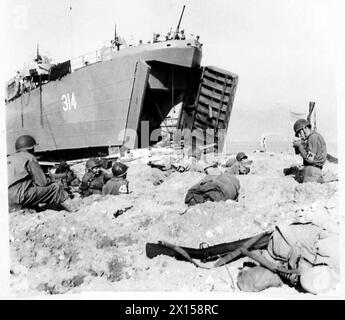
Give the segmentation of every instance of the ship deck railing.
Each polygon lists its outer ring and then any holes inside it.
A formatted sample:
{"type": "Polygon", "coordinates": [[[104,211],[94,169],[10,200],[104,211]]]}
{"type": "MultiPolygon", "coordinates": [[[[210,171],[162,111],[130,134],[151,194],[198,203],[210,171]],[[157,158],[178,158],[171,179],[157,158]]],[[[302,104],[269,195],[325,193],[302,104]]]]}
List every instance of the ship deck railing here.
{"type": "MultiPolygon", "coordinates": [[[[98,62],[110,60],[117,49],[111,46],[108,47],[102,47],[101,49],[90,52],[79,56],[70,60],[71,62],[71,72],[98,62]]],[[[159,41],[152,43],[147,43],[126,46],[120,49],[120,51],[125,50],[131,48],[136,48],[145,47],[149,45],[153,46],[158,49],[161,49],[167,47],[174,47],[181,46],[182,42],[186,46],[201,47],[200,41],[193,39],[187,39],[185,40],[175,40],[159,41]]]]}

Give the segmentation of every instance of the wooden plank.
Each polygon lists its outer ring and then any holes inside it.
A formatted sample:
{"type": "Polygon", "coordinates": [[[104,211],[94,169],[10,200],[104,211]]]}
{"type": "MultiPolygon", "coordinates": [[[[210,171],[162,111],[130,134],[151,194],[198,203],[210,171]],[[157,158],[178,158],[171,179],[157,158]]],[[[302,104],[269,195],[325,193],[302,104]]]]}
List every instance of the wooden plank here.
{"type": "MultiPolygon", "coordinates": [[[[223,87],[222,95],[221,100],[220,102],[223,103],[224,96],[226,87],[227,75],[226,73],[225,76],[225,81],[223,87]]],[[[218,128],[218,125],[220,117],[221,111],[221,107],[220,109],[219,107],[217,116],[216,120],[216,124],[215,126],[217,131],[218,128]]]]}
{"type": "Polygon", "coordinates": [[[224,104],[220,107],[220,105],[218,103],[214,102],[210,103],[212,102],[208,99],[202,96],[200,96],[199,99],[199,104],[201,103],[202,105],[208,109],[209,105],[210,106],[214,109],[218,111],[220,109],[222,110],[220,111],[226,112],[227,108],[227,106],[228,105],[224,104]]]}
{"type": "Polygon", "coordinates": [[[224,82],[228,85],[231,85],[233,81],[233,80],[229,74],[227,78],[226,75],[228,74],[217,73],[219,72],[213,72],[209,69],[208,68],[205,72],[205,76],[206,78],[215,79],[220,82],[224,82]]]}
{"type": "MultiPolygon", "coordinates": [[[[203,117],[208,118],[209,118],[208,108],[207,110],[205,107],[201,107],[199,104],[198,110],[198,114],[203,117]]],[[[219,117],[221,121],[225,121],[226,117],[226,113],[224,112],[222,112],[219,116],[219,117]]],[[[217,110],[213,110],[212,115],[212,119],[216,119],[218,116],[217,110]]]]}
{"type": "MultiPolygon", "coordinates": [[[[206,78],[204,78],[203,81],[203,85],[204,85],[210,88],[217,90],[221,93],[223,90],[223,83],[216,84],[208,79],[206,78]]],[[[225,92],[230,94],[232,85],[230,86],[231,85],[227,86],[225,92]]]]}
{"type": "MultiPolygon", "coordinates": [[[[201,89],[201,95],[207,97],[214,96],[212,97],[218,101],[221,101],[222,95],[222,93],[217,91],[213,93],[208,87],[204,86],[201,89]]],[[[229,93],[225,93],[224,96],[223,102],[227,104],[229,102],[230,98],[230,91],[229,93]]]]}

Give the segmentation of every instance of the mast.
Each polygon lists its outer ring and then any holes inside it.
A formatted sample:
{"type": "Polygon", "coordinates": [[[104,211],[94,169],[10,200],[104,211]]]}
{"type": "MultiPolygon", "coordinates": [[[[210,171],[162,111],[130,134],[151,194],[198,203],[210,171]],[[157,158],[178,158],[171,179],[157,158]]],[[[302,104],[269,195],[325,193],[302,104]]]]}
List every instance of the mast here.
{"type": "Polygon", "coordinates": [[[111,44],[115,46],[117,49],[118,52],[120,48],[120,46],[121,44],[117,35],[116,23],[115,25],[114,38],[111,42],[111,44]]]}
{"type": "Polygon", "coordinates": [[[179,30],[181,22],[185,8],[185,6],[184,4],[181,15],[180,16],[178,24],[175,32],[174,35],[173,39],[175,39],[179,32],[179,30]]]}

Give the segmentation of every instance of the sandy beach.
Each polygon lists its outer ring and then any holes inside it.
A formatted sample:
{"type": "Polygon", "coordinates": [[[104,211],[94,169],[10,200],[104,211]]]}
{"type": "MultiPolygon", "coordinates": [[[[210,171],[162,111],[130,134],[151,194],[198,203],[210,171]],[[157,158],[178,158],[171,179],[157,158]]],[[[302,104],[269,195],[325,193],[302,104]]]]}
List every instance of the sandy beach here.
{"type": "MultiPolygon", "coordinates": [[[[145,243],[162,240],[181,246],[198,248],[201,242],[213,245],[249,237],[274,228],[278,223],[285,223],[313,221],[328,230],[338,232],[340,218],[338,210],[338,182],[298,184],[291,176],[284,176],[283,168],[300,164],[301,160],[299,156],[283,154],[249,153],[249,159],[253,160],[250,175],[239,177],[241,185],[239,201],[209,202],[191,207],[187,210],[184,200],[187,190],[206,175],[197,172],[173,173],[159,186],[152,185],[151,168],[139,160],[130,162],[128,174],[129,186],[132,194],[117,196],[93,196],[74,200],[80,207],[76,213],[48,210],[41,212],[22,210],[10,213],[10,236],[11,294],[18,296],[44,295],[98,291],[167,291],[200,292],[240,292],[236,282],[238,272],[249,258],[242,258],[225,266],[208,270],[198,268],[192,264],[162,255],[152,259],[146,258],[145,243]],[[114,212],[130,206],[134,206],[115,219],[114,212]]],[[[263,293],[298,294],[295,288],[284,285],[279,288],[266,289],[263,293]]],[[[337,174],[338,164],[326,163],[324,170],[337,174]]],[[[80,176],[84,173],[84,164],[80,162],[71,168],[80,176]]],[[[204,265],[212,266],[211,262],[204,265]]]]}

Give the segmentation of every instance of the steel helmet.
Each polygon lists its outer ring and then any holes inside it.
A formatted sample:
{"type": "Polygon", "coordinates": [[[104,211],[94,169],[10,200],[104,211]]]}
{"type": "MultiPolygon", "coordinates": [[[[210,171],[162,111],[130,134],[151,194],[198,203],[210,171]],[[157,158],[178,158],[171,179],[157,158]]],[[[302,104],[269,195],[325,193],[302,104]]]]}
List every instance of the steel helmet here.
{"type": "Polygon", "coordinates": [[[303,270],[300,277],[300,283],[303,289],[304,289],[308,292],[315,294],[324,293],[330,290],[334,285],[334,281],[333,276],[331,270],[328,266],[324,265],[319,265],[303,270]]]}
{"type": "Polygon", "coordinates": [[[23,135],[19,137],[18,137],[15,143],[15,147],[16,151],[25,150],[27,150],[32,148],[37,144],[35,140],[32,136],[28,135],[23,135]]]}
{"type": "Polygon", "coordinates": [[[293,127],[293,128],[295,132],[295,136],[297,137],[298,132],[302,129],[303,129],[308,126],[310,126],[310,124],[307,120],[303,119],[298,119],[295,123],[293,127]]]}
{"type": "Polygon", "coordinates": [[[247,159],[248,157],[245,153],[241,152],[240,152],[236,155],[236,159],[237,161],[241,161],[243,159],[247,159]]]}
{"type": "Polygon", "coordinates": [[[115,162],[115,163],[112,167],[112,172],[115,178],[116,177],[121,177],[125,175],[127,173],[128,167],[127,165],[120,162],[115,162]]]}
{"type": "Polygon", "coordinates": [[[91,169],[95,167],[100,167],[102,164],[100,160],[96,158],[91,158],[87,160],[86,165],[86,169],[91,169]]]}

